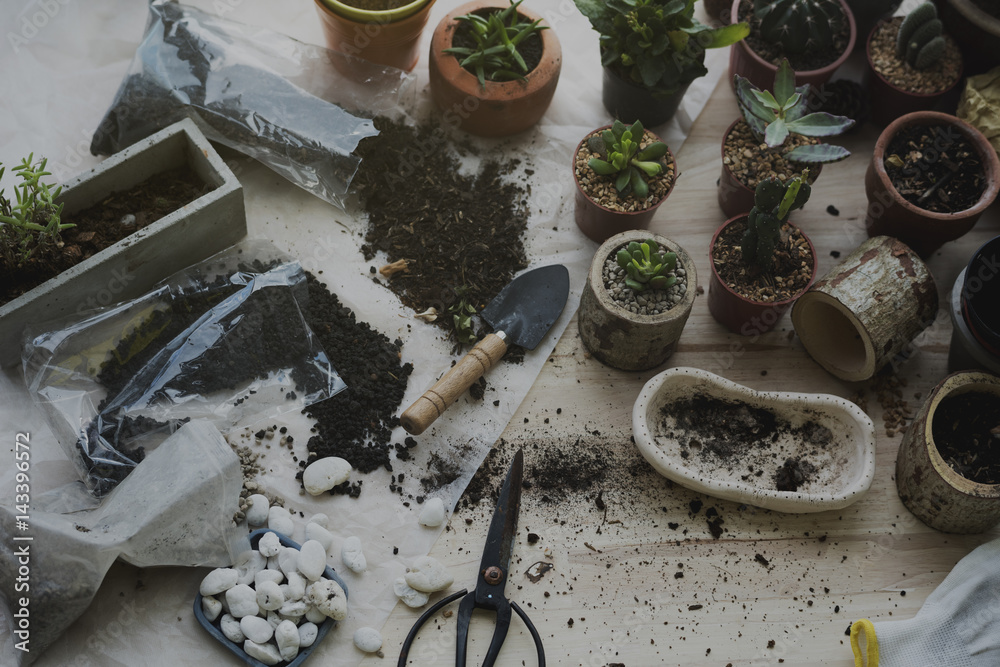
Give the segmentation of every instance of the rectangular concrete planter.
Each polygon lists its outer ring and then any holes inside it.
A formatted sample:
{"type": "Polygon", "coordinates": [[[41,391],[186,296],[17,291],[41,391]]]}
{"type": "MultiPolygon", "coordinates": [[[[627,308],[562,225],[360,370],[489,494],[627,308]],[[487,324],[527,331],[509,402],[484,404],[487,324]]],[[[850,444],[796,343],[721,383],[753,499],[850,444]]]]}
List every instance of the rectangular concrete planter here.
{"type": "Polygon", "coordinates": [[[91,207],[115,192],[126,190],[160,173],[186,165],[213,189],[195,200],[0,307],[0,365],[6,367],[19,362],[25,328],[36,329],[40,323],[83,311],[133,298],[146,292],[162,279],[227,247],[246,236],[246,222],[242,186],[191,120],[182,120],[109,157],[96,167],[65,183],[58,201],[65,204],[64,215],[91,207]]]}

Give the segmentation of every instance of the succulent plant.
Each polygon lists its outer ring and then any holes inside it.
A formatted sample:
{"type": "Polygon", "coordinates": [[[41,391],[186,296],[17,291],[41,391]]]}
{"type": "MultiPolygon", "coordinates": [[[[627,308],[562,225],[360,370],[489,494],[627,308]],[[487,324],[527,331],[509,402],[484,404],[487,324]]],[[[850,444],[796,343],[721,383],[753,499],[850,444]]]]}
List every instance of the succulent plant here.
{"type": "Polygon", "coordinates": [[[930,2],[925,2],[914,9],[904,18],[897,33],[896,54],[916,69],[925,69],[937,63],[943,55],[946,47],[946,42],[942,34],[944,25],[937,17],[935,5],[930,2]]]}
{"type": "Polygon", "coordinates": [[[648,289],[666,289],[676,283],[677,279],[673,274],[676,268],[677,258],[676,254],[668,250],[661,253],[657,243],[651,238],[641,243],[633,241],[625,248],[619,250],[616,256],[617,264],[626,271],[626,285],[636,293],[642,292],[648,289]]]}
{"type": "Polygon", "coordinates": [[[455,289],[457,300],[449,306],[448,312],[452,314],[452,321],[456,339],[463,344],[474,344],[477,340],[477,336],[474,330],[472,318],[477,312],[475,306],[470,303],[466,295],[467,291],[467,287],[455,289]]]}
{"type": "MultiPolygon", "coordinates": [[[[776,72],[773,92],[756,89],[745,77],[735,75],[737,98],[743,117],[759,140],[764,141],[770,149],[782,146],[791,135],[796,134],[811,137],[821,137],[839,135],[855,124],[851,119],[822,112],[806,113],[809,109],[809,85],[795,87],[794,73],[787,59],[783,59],[776,72]]],[[[784,154],[785,159],[799,162],[818,163],[836,162],[851,155],[844,147],[821,143],[796,147],[784,154]]]]}
{"type": "Polygon", "coordinates": [[[641,142],[645,131],[640,120],[627,127],[620,121],[616,120],[611,128],[588,140],[588,148],[599,157],[590,158],[588,165],[594,172],[603,175],[616,175],[616,190],[625,197],[630,192],[640,199],[645,199],[648,195],[649,190],[647,178],[655,176],[663,170],[662,159],[668,151],[667,145],[659,141],[651,143],[645,149],[641,149],[641,142]]]}
{"type": "Polygon", "coordinates": [[[672,94],[708,72],[704,64],[705,49],[725,47],[737,42],[749,34],[749,24],[741,23],[715,28],[703,25],[694,16],[694,0],[575,0],[576,5],[600,34],[602,65],[616,69],[624,78],[664,96],[672,94]]]}
{"type": "Polygon", "coordinates": [[[783,52],[791,54],[832,50],[835,35],[841,30],[845,19],[842,7],[837,0],[754,0],[754,15],[760,21],[759,34],[766,41],[779,46],[783,52]]]}
{"type": "Polygon", "coordinates": [[[458,58],[462,67],[474,70],[481,86],[485,88],[486,80],[494,81],[523,80],[529,69],[517,48],[526,38],[548,28],[540,25],[541,19],[530,21],[522,20],[516,9],[524,0],[511,1],[510,6],[499,11],[492,12],[486,17],[473,13],[459,16],[455,19],[466,24],[476,44],[476,48],[462,47],[451,47],[442,51],[458,58]]]}
{"type": "MultiPolygon", "coordinates": [[[[11,170],[22,179],[15,188],[16,204],[13,204],[0,193],[0,252],[8,269],[16,270],[23,266],[35,252],[48,246],[61,244],[61,232],[75,225],[61,222],[62,204],[56,204],[54,200],[59,196],[62,187],[54,188],[41,179],[52,174],[44,170],[48,160],[42,159],[36,164],[31,153],[20,165],[11,170]]],[[[0,180],[5,170],[0,164],[0,180]]]]}
{"type": "Polygon", "coordinates": [[[801,208],[809,199],[811,189],[807,181],[808,169],[800,176],[796,176],[786,184],[777,179],[769,178],[760,182],[755,191],[754,206],[749,213],[746,230],[742,239],[741,246],[743,261],[760,272],[767,273],[773,269],[775,253],[781,242],[781,227],[787,220],[792,210],[801,208]]]}

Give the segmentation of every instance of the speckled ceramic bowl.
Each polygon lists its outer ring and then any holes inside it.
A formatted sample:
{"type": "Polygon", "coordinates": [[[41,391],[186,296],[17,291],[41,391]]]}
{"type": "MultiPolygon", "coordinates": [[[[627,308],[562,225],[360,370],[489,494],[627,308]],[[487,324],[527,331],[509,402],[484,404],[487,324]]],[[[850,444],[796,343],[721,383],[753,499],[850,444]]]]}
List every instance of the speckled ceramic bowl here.
{"type": "Polygon", "coordinates": [[[633,433],[636,444],[643,456],[661,474],[686,487],[719,498],[789,513],[809,513],[842,508],[860,499],[868,490],[873,480],[875,468],[875,435],[873,423],[863,411],[851,402],[833,395],[784,392],[758,392],[701,369],[678,367],[660,373],[647,381],[633,407],[633,433]],[[692,447],[690,438],[672,432],[677,423],[670,406],[698,394],[771,411],[795,429],[810,421],[829,430],[832,437],[821,446],[786,433],[765,447],[750,448],[734,460],[724,461],[698,447],[692,447]],[[778,491],[773,476],[788,458],[796,458],[813,469],[796,491],[778,491]]]}

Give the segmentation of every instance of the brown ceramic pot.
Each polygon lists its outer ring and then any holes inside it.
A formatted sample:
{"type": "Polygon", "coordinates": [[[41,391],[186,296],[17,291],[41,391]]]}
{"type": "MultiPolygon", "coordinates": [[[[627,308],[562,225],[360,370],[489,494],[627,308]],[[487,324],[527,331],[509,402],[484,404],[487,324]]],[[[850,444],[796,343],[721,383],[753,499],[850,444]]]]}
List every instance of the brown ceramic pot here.
{"type": "Polygon", "coordinates": [[[972,371],[964,371],[947,376],[933,389],[906,432],[900,445],[896,463],[896,484],[899,495],[905,506],[924,523],[939,531],[964,534],[985,532],[1000,522],[1000,486],[977,483],[960,475],[944,461],[935,444],[932,428],[936,410],[945,397],[970,391],[985,392],[996,397],[997,412],[1000,412],[1000,377],[987,373],[972,371]]]}
{"type": "MultiPolygon", "coordinates": [[[[744,213],[729,219],[719,227],[713,235],[709,249],[709,264],[711,271],[708,293],[708,308],[714,319],[734,333],[747,336],[759,335],[771,331],[783,315],[792,305],[799,296],[807,291],[809,285],[791,298],[777,302],[761,302],[749,300],[733,290],[721,279],[715,267],[714,256],[714,247],[719,236],[726,227],[747,218],[748,214],[744,213]]],[[[802,232],[812,254],[812,276],[810,284],[815,277],[817,266],[817,258],[815,249],[809,238],[802,232]]]]}
{"type": "Polygon", "coordinates": [[[984,11],[971,0],[933,0],[946,30],[949,34],[962,37],[957,41],[962,52],[967,73],[972,74],[982,73],[1000,64],[1000,20],[984,11]]]}
{"type": "MultiPolygon", "coordinates": [[[[456,56],[443,53],[443,49],[450,48],[456,30],[460,24],[455,17],[484,9],[502,9],[510,5],[502,0],[473,0],[454,9],[437,26],[432,36],[429,60],[430,87],[432,99],[444,113],[446,122],[470,133],[481,136],[506,136],[526,130],[538,122],[548,107],[554,94],[561,69],[561,45],[552,28],[539,32],[543,47],[542,58],[538,65],[526,75],[526,81],[486,82],[485,87],[481,86],[476,76],[460,66],[456,56]]],[[[518,6],[518,13],[530,21],[543,18],[522,6],[518,6]]]]}
{"type": "Polygon", "coordinates": [[[897,118],[911,112],[940,108],[944,100],[950,96],[957,102],[958,92],[958,84],[962,81],[961,70],[954,84],[944,90],[934,93],[914,93],[903,89],[891,83],[874,68],[871,49],[872,40],[885,21],[880,21],[869,34],[866,43],[866,52],[868,71],[866,83],[870,106],[870,120],[878,126],[885,126],[897,118]]]}
{"type": "Polygon", "coordinates": [[[967,123],[951,115],[930,111],[918,111],[898,118],[883,130],[876,143],[873,155],[865,176],[865,186],[868,202],[865,223],[869,237],[884,235],[896,237],[909,246],[925,259],[945,243],[956,239],[970,231],[984,211],[994,200],[1000,190],[1000,161],[992,147],[979,131],[967,123]],[[905,128],[918,125],[949,125],[971,142],[979,155],[985,172],[986,188],[978,202],[968,209],[954,213],[937,213],[922,209],[904,199],[892,185],[884,164],[887,147],[896,133],[905,128]]]}
{"type": "MultiPolygon", "coordinates": [[[[756,54],[747,44],[745,39],[732,46],[730,50],[729,77],[731,84],[735,73],[748,79],[752,85],[761,90],[771,90],[774,83],[777,67],[756,54]]],[[[795,72],[795,82],[797,86],[808,84],[817,87],[829,81],[833,74],[852,52],[856,41],[856,26],[853,16],[845,0],[839,0],[849,25],[849,39],[844,51],[835,61],[825,67],[813,70],[795,72]]],[[[731,20],[734,24],[739,21],[738,17],[740,0],[734,0],[731,10],[731,20]]]]}
{"type": "MultiPolygon", "coordinates": [[[[594,132],[590,132],[578,145],[574,151],[570,167],[574,176],[575,192],[575,207],[574,212],[576,224],[587,237],[601,244],[612,236],[630,230],[639,230],[648,228],[657,209],[670,196],[679,175],[674,157],[669,148],[663,160],[674,166],[674,178],[668,190],[659,201],[649,208],[640,211],[624,212],[610,209],[596,202],[583,191],[576,174],[576,157],[586,141],[594,132]]],[[[594,131],[600,132],[612,126],[608,125],[594,131]]]]}
{"type": "MultiPolygon", "coordinates": [[[[351,16],[334,11],[321,0],[314,0],[328,48],[336,52],[360,58],[370,62],[409,71],[415,67],[419,57],[420,38],[434,0],[429,0],[413,13],[398,20],[393,20],[393,12],[351,10],[351,16]],[[365,20],[357,20],[363,16],[365,20]]],[[[352,78],[363,80],[365,76],[355,73],[350,59],[336,59],[332,61],[339,71],[352,78]]]]}

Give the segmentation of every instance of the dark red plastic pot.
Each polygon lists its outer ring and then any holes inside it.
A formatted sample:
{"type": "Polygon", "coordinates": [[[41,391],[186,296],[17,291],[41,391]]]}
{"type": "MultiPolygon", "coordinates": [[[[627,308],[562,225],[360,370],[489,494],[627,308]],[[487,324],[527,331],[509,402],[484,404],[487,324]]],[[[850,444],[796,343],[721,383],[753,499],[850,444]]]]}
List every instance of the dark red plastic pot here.
{"type": "MultiPolygon", "coordinates": [[[[943,108],[946,98],[953,98],[953,102],[957,103],[958,95],[958,85],[962,79],[961,69],[958,78],[951,87],[936,93],[914,93],[898,87],[891,83],[875,69],[872,58],[871,44],[875,34],[885,22],[881,21],[869,33],[866,43],[866,53],[868,72],[866,85],[870,106],[870,120],[878,126],[884,126],[903,115],[917,111],[943,108]]],[[[952,110],[956,104],[951,104],[952,110]]]]}
{"type": "MultiPolygon", "coordinates": [[[[575,221],[583,233],[592,240],[602,243],[613,235],[630,230],[647,229],[658,207],[664,203],[671,193],[679,175],[675,158],[669,149],[663,158],[674,165],[674,178],[668,190],[656,204],[642,211],[628,212],[615,211],[597,203],[582,190],[576,175],[576,156],[593,131],[580,142],[574,151],[571,166],[576,187],[575,196],[575,221]]],[[[608,125],[595,131],[602,131],[612,126],[608,125]]]]}
{"type": "Polygon", "coordinates": [[[651,89],[637,85],[623,78],[611,68],[605,67],[603,72],[602,100],[605,107],[613,117],[629,125],[636,120],[640,120],[645,128],[654,127],[666,123],[674,116],[689,85],[684,86],[674,93],[666,96],[657,96],[651,89]]]}
{"type": "Polygon", "coordinates": [[[994,200],[1000,190],[1000,161],[991,145],[980,132],[967,123],[951,115],[932,111],[920,111],[905,115],[891,123],[879,136],[865,176],[865,186],[868,203],[865,224],[869,237],[885,235],[898,238],[925,259],[945,243],[956,239],[970,231],[984,211],[994,200]],[[892,185],[884,164],[886,150],[893,137],[901,130],[916,125],[950,125],[972,143],[980,157],[985,172],[986,188],[978,202],[968,209],[954,213],[937,213],[922,209],[904,199],[892,185]]]}
{"type": "Polygon", "coordinates": [[[793,304],[797,298],[807,291],[815,279],[817,267],[817,258],[815,249],[809,238],[798,228],[809,246],[812,257],[812,276],[808,285],[793,297],[779,302],[764,303],[749,300],[731,289],[721,278],[715,268],[714,255],[714,247],[719,236],[726,227],[748,217],[745,213],[729,219],[714,232],[709,249],[709,264],[711,271],[708,293],[708,307],[714,319],[734,333],[747,336],[759,335],[771,331],[784,314],[793,304]]]}
{"type": "MultiPolygon", "coordinates": [[[[747,44],[745,39],[732,46],[730,50],[729,73],[730,84],[732,84],[734,74],[739,74],[749,80],[752,85],[761,90],[771,90],[773,86],[777,67],[756,54],[747,44]]],[[[840,0],[849,28],[849,39],[844,51],[834,62],[820,69],[795,72],[795,85],[809,84],[818,87],[829,81],[833,74],[853,51],[857,36],[854,18],[845,0],[840,0]]],[[[731,11],[731,20],[734,24],[739,21],[739,8],[740,0],[734,0],[731,11]]]]}

